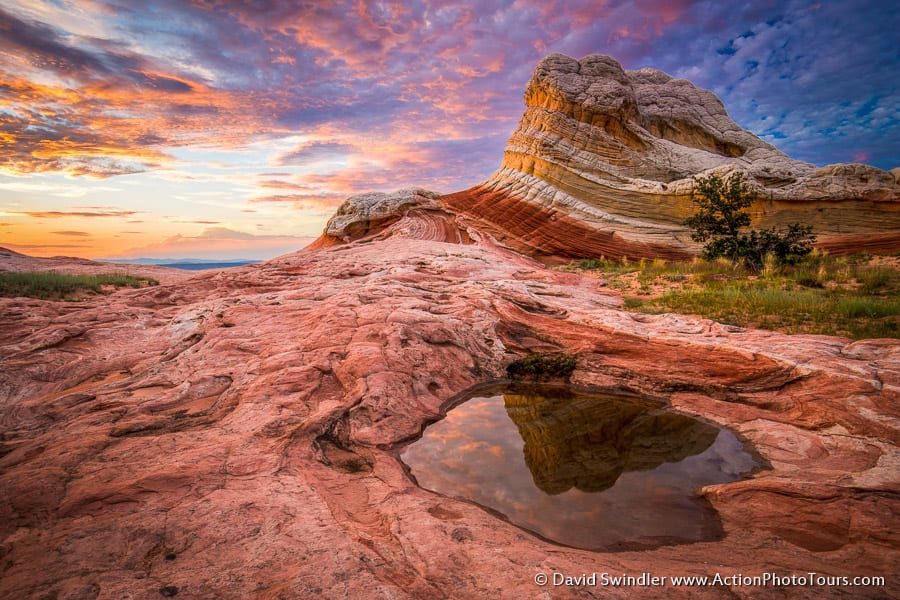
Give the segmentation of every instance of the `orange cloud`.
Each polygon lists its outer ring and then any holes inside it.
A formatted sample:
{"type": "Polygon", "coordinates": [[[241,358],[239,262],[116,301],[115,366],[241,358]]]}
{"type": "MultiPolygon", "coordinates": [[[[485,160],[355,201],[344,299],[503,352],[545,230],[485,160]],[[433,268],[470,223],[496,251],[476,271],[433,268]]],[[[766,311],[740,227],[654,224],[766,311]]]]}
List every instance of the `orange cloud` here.
{"type": "Polygon", "coordinates": [[[121,217],[139,214],[139,211],[113,210],[105,211],[22,211],[20,212],[12,211],[8,214],[18,214],[36,218],[56,218],[77,217],[92,218],[121,217]]]}
{"type": "MultiPolygon", "coordinates": [[[[13,249],[25,251],[34,250],[59,249],[78,249],[91,248],[91,246],[86,244],[21,244],[4,242],[4,246],[13,249]]],[[[39,256],[45,254],[39,252],[39,256]]]]}
{"type": "Polygon", "coordinates": [[[157,169],[174,159],[165,149],[201,142],[226,146],[242,144],[258,133],[277,130],[270,117],[257,120],[248,105],[265,107],[270,101],[251,101],[244,91],[215,89],[194,76],[174,71],[162,61],[123,49],[104,40],[91,40],[83,46],[73,45],[54,28],[21,19],[0,9],[1,54],[12,60],[0,65],[0,135],[6,154],[0,166],[0,172],[15,175],[43,172],[60,172],[74,176],[105,177],[157,169]]]}

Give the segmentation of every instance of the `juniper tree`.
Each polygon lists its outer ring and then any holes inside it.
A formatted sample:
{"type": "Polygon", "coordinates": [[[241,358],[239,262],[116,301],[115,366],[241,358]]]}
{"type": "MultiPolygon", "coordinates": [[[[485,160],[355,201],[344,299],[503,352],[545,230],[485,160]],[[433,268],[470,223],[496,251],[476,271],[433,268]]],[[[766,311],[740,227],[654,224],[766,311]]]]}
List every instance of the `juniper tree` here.
{"type": "Polygon", "coordinates": [[[754,270],[759,270],[764,263],[766,255],[771,254],[781,263],[792,262],[810,253],[816,238],[812,233],[812,227],[795,223],[788,225],[788,230],[782,233],[773,228],[758,231],[746,228],[750,225],[750,215],[745,210],[754,202],[740,172],[735,172],[725,180],[715,174],[704,178],[696,178],[692,200],[701,209],[684,223],[693,229],[692,239],[697,242],[704,243],[704,257],[708,259],[723,257],[742,262],[754,270]]]}

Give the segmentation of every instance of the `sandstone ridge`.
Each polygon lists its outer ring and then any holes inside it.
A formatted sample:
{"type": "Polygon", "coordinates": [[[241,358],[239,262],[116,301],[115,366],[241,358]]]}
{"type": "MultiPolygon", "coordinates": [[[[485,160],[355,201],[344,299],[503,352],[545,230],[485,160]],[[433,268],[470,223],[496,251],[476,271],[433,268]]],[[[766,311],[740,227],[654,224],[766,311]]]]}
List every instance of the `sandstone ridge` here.
{"type": "MultiPolygon", "coordinates": [[[[161,596],[237,598],[534,598],[536,573],[647,573],[670,576],[768,572],[889,577],[886,587],[805,587],[799,597],[887,598],[900,591],[890,576],[900,558],[898,469],[900,350],[895,340],[861,341],[745,330],[680,315],[636,315],[621,310],[622,300],[593,279],[555,271],[497,245],[464,215],[434,209],[427,194],[419,207],[401,201],[406,214],[356,240],[329,243],[248,267],[207,272],[150,288],[122,291],[76,303],[0,297],[0,597],[156,598],[161,596]],[[750,479],[698,490],[722,520],[722,539],[677,546],[652,538],[637,547],[600,553],[554,546],[467,502],[417,488],[396,457],[400,448],[471,387],[497,382],[511,361],[533,351],[562,351],[578,357],[573,381],[583,387],[650,395],[685,413],[731,428],[757,452],[765,468],[750,479]]],[[[668,587],[665,596],[784,598],[786,587],[725,587],[704,589],[668,587]]],[[[610,598],[631,598],[630,588],[608,588],[610,598]]],[[[580,589],[564,589],[558,597],[585,598],[580,589]]],[[[347,228],[336,224],[331,233],[339,238],[347,228]]]]}
{"type": "Polygon", "coordinates": [[[504,230],[498,233],[512,245],[535,254],[557,254],[560,248],[545,248],[543,238],[532,239],[531,226],[519,223],[518,212],[526,220],[534,213],[553,231],[549,238],[563,240],[567,255],[589,255],[601,247],[608,256],[685,256],[698,250],[682,222],[693,211],[690,197],[694,177],[741,172],[757,200],[751,210],[755,226],[768,227],[798,221],[813,225],[823,247],[835,252],[870,251],[885,252],[900,250],[900,183],[895,173],[860,164],[832,165],[820,168],[795,160],[739,126],[728,115],[721,101],[711,92],[651,68],[627,71],[609,56],[591,55],[580,60],[554,53],[540,61],[525,91],[525,112],[507,144],[501,167],[483,184],[449,197],[450,204],[504,230]],[[567,217],[582,225],[575,236],[552,222],[567,217]]]}

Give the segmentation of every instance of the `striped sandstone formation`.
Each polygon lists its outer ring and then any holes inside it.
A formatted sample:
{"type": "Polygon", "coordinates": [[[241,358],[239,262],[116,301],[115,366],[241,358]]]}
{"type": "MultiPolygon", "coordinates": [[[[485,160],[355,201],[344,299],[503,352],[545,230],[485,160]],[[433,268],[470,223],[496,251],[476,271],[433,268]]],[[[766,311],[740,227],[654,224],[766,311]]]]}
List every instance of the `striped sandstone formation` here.
{"type": "Polygon", "coordinates": [[[891,252],[900,249],[900,187],[897,170],[888,172],[862,164],[832,165],[820,168],[795,160],[739,126],[728,115],[721,101],[711,92],[651,68],[627,71],[609,56],[592,55],[579,60],[553,53],[538,64],[525,92],[526,111],[507,145],[501,167],[483,184],[444,198],[449,207],[467,213],[508,246],[536,255],[579,256],[685,257],[698,250],[683,222],[692,212],[691,194],[694,177],[741,172],[757,200],[751,208],[754,227],[766,228],[796,221],[813,225],[821,247],[837,253],[858,251],[891,252]]]}

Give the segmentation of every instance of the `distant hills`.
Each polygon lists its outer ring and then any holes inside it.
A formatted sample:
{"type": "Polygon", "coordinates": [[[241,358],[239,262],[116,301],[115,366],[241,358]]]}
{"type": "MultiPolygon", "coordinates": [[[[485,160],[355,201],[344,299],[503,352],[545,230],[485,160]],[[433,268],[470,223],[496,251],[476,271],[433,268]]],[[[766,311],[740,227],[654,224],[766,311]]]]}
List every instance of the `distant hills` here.
{"type": "Polygon", "coordinates": [[[98,259],[99,262],[111,262],[120,263],[124,262],[132,264],[153,265],[186,270],[198,270],[226,268],[243,266],[249,264],[257,263],[262,261],[255,259],[234,259],[224,260],[193,258],[158,258],[143,257],[131,259],[98,259]]]}

